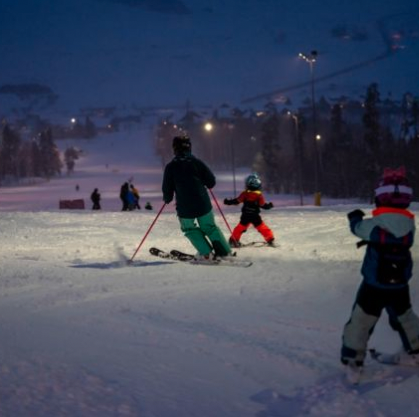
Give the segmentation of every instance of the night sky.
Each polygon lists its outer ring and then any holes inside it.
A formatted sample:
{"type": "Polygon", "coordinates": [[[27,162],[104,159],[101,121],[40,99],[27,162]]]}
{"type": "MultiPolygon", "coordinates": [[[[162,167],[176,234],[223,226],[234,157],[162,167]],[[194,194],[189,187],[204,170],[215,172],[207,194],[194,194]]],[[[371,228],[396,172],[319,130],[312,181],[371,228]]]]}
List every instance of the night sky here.
{"type": "Polygon", "coordinates": [[[59,97],[60,105],[92,105],[137,104],[141,106],[159,106],[185,103],[219,105],[225,102],[234,105],[256,105],[282,92],[297,102],[308,95],[309,65],[297,57],[299,52],[308,53],[315,49],[319,54],[314,68],[317,94],[335,98],[344,94],[359,97],[371,82],[377,82],[383,97],[391,92],[396,99],[407,91],[419,95],[419,7],[416,0],[366,0],[362,1],[308,0],[284,1],[276,0],[15,0],[0,0],[0,84],[37,83],[49,86],[59,97]]]}

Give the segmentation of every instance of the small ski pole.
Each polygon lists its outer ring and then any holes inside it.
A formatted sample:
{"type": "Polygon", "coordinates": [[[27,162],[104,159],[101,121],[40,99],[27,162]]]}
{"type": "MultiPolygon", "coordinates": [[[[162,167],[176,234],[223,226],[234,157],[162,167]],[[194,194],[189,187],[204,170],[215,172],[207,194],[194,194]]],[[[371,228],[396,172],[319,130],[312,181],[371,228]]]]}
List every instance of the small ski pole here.
{"type": "Polygon", "coordinates": [[[215,196],[212,190],[213,189],[209,189],[210,192],[217,207],[221,215],[222,216],[227,227],[233,240],[236,240],[232,237],[233,233],[232,230],[229,224],[228,223],[226,218],[215,196]]]}
{"type": "Polygon", "coordinates": [[[129,263],[131,263],[139,250],[146,239],[151,230],[159,217],[163,210],[166,205],[166,203],[163,203],[163,204],[152,223],[151,224],[144,236],[131,258],[128,262],[129,263]]]}

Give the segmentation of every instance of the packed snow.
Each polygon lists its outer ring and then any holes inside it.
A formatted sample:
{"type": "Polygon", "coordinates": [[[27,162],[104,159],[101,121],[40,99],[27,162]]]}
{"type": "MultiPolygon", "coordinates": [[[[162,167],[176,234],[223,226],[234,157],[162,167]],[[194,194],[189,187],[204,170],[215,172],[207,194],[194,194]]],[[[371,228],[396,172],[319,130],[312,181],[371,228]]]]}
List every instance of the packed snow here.
{"type": "MultiPolygon", "coordinates": [[[[355,249],[357,240],[349,231],[345,213],[357,207],[369,213],[372,207],[365,203],[324,201],[321,207],[312,206],[313,196],[305,196],[304,206],[299,205],[299,196],[265,195],[276,206],[262,216],[275,233],[278,247],[248,247],[237,250],[237,257],[254,261],[250,268],[194,265],[152,257],[148,250],[153,246],[168,250],[175,248],[188,252],[194,250],[180,231],[173,204],[165,208],[130,265],[126,262],[134,254],[162,205],[160,186],[163,168],[150,151],[149,131],[109,135],[89,141],[74,141],[85,152],[73,175],[50,180],[0,189],[0,417],[7,417],[120,417],[239,417],[356,416],[381,417],[418,415],[417,369],[387,366],[367,360],[364,381],[357,387],[351,387],[345,381],[339,355],[342,328],[348,318],[360,279],[360,268],[364,249],[355,249]],[[154,210],[120,211],[119,186],[129,178],[140,189],[142,206],[150,200],[154,210]],[[59,199],[84,198],[86,210],[58,210],[59,199]],[[103,195],[102,211],[92,211],[89,196],[96,186],[103,195]]],[[[233,197],[230,172],[216,172],[219,182],[213,191],[227,220],[228,227],[214,202],[217,222],[227,236],[239,220],[240,208],[221,205],[223,197],[233,197]]],[[[399,349],[400,342],[383,315],[370,341],[370,346],[392,352],[399,349]]],[[[416,272],[411,287],[413,307],[419,312],[419,280],[416,272]]],[[[253,228],[243,236],[243,242],[260,241],[260,237],[253,228]]],[[[419,264],[418,248],[413,248],[413,259],[419,264]]],[[[240,170],[238,184],[248,171],[240,170]]],[[[411,209],[417,216],[419,207],[415,203],[411,209]]]]}

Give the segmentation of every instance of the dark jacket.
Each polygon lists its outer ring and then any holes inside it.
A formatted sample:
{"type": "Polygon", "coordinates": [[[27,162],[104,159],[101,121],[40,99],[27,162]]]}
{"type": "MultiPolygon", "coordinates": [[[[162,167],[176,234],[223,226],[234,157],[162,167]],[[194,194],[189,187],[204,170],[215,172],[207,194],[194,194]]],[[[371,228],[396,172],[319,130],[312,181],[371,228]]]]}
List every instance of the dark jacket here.
{"type": "Polygon", "coordinates": [[[212,208],[211,202],[208,193],[207,188],[211,189],[215,186],[216,182],[214,174],[211,171],[202,161],[190,154],[176,155],[173,160],[166,165],[162,185],[163,199],[166,204],[170,203],[176,195],[176,208],[178,216],[182,218],[194,218],[202,216],[208,213],[212,208]]]}
{"type": "Polygon", "coordinates": [[[227,205],[237,205],[243,203],[241,216],[240,223],[244,225],[251,223],[256,227],[257,227],[262,223],[262,219],[260,215],[260,208],[267,210],[271,209],[274,205],[271,203],[267,203],[261,191],[259,190],[253,190],[247,189],[241,193],[237,198],[229,199],[225,199],[224,202],[227,205]]]}
{"type": "Polygon", "coordinates": [[[409,210],[386,207],[381,207],[372,211],[373,218],[363,219],[363,213],[358,210],[348,215],[350,223],[350,228],[353,233],[365,241],[367,247],[361,271],[365,283],[382,288],[399,288],[405,286],[411,277],[413,265],[409,248],[413,245],[415,229],[415,223],[414,216],[409,210]]]}
{"type": "Polygon", "coordinates": [[[242,213],[247,215],[256,214],[260,214],[260,208],[268,210],[273,207],[272,203],[266,203],[264,196],[260,190],[253,190],[247,189],[241,193],[237,198],[231,199],[225,199],[224,203],[228,205],[237,205],[243,203],[242,209],[242,213]]]}

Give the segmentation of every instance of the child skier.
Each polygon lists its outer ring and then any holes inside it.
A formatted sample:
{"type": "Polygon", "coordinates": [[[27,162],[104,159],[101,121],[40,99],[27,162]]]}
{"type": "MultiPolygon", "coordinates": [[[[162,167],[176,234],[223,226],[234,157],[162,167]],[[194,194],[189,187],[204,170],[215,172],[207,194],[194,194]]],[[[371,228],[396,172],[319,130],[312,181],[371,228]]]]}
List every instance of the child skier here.
{"type": "Polygon", "coordinates": [[[239,224],[235,227],[229,240],[230,245],[234,247],[240,247],[240,239],[243,233],[246,232],[251,223],[264,238],[267,243],[272,246],[274,245],[274,236],[272,230],[265,224],[260,215],[260,208],[268,210],[272,208],[273,204],[270,202],[267,204],[261,190],[262,184],[260,178],[255,173],[248,176],[245,181],[245,185],[246,189],[237,197],[232,199],[225,199],[223,204],[230,205],[236,205],[243,203],[241,216],[239,224]]]}
{"type": "Polygon", "coordinates": [[[376,208],[372,213],[372,218],[364,219],[365,213],[358,209],[348,213],[351,232],[362,239],[358,246],[366,245],[367,247],[361,271],[363,279],[358,290],[350,318],[344,327],[342,341],[341,360],[344,365],[349,365],[349,369],[357,369],[361,371],[365,359],[368,341],[384,308],[389,316],[390,326],[399,333],[403,346],[403,351],[397,355],[393,355],[399,362],[419,365],[419,319],[412,309],[408,282],[412,275],[412,261],[410,250],[414,240],[415,226],[414,216],[407,208],[412,200],[412,189],[408,184],[404,167],[395,170],[386,169],[375,191],[376,208]]]}

